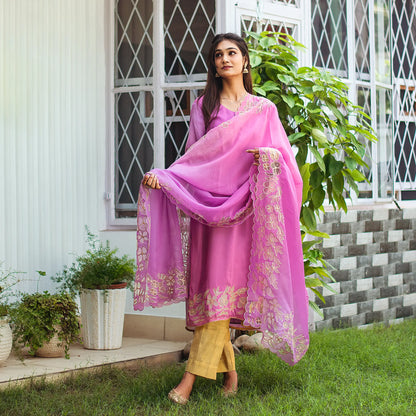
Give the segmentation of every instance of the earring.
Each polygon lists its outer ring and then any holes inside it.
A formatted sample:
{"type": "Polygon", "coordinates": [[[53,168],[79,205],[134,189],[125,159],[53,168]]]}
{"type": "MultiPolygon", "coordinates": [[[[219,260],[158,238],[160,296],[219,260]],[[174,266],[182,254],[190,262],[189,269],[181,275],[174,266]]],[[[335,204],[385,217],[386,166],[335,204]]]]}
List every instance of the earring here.
{"type": "Polygon", "coordinates": [[[220,75],[216,72],[215,76],[216,78],[220,78],[220,75]]]}
{"type": "Polygon", "coordinates": [[[243,71],[244,74],[247,74],[249,72],[247,68],[247,64],[245,64],[243,71]]]}

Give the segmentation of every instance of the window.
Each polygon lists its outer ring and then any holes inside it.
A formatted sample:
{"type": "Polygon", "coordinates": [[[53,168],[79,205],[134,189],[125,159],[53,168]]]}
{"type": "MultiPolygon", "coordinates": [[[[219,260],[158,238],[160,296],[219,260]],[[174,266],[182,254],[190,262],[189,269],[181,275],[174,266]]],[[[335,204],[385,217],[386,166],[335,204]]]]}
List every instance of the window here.
{"type": "Polygon", "coordinates": [[[114,171],[113,220],[136,216],[137,199],[139,187],[143,174],[154,167],[165,168],[183,153],[188,131],[190,108],[192,103],[204,86],[207,72],[205,58],[215,31],[215,2],[211,0],[196,0],[191,2],[184,0],[114,0],[114,75],[113,86],[114,118],[114,171]]]}

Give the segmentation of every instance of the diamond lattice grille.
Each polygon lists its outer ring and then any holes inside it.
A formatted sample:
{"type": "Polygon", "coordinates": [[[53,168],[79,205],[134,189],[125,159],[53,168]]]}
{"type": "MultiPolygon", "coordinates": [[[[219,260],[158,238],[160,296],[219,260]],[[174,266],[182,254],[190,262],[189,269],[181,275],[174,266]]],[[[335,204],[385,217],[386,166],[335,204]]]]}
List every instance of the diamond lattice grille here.
{"type": "Polygon", "coordinates": [[[282,33],[286,33],[296,38],[298,33],[296,32],[297,26],[288,24],[286,22],[282,22],[274,21],[270,19],[265,19],[259,20],[252,16],[244,16],[241,20],[241,33],[252,32],[260,33],[264,31],[277,32],[282,33]]]}
{"type": "Polygon", "coordinates": [[[347,27],[346,0],[331,0],[327,1],[317,0],[312,0],[312,47],[313,65],[319,67],[327,69],[334,70],[337,75],[343,77],[347,77],[348,65],[347,38],[347,27]]]}
{"type": "Polygon", "coordinates": [[[286,5],[292,5],[298,7],[300,6],[300,0],[276,0],[272,2],[275,3],[282,3],[286,5]]]}
{"type": "Polygon", "coordinates": [[[205,61],[210,45],[210,41],[215,34],[215,2],[211,0],[200,0],[195,2],[174,0],[165,0],[164,7],[165,63],[165,69],[167,81],[197,81],[206,79],[207,67],[205,61]]]}
{"type": "Polygon", "coordinates": [[[116,65],[115,76],[115,86],[138,85],[151,82],[153,56],[152,51],[153,44],[152,39],[153,3],[145,0],[117,0],[116,7],[116,40],[115,61],[116,65]]]}
{"type": "Polygon", "coordinates": [[[178,158],[184,154],[185,146],[188,137],[190,114],[191,105],[200,91],[196,90],[172,90],[165,92],[165,166],[168,167],[178,158]]]}
{"type": "Polygon", "coordinates": [[[355,5],[355,39],[356,69],[357,79],[364,80],[370,80],[370,73],[369,50],[370,46],[369,37],[370,30],[369,25],[369,0],[356,0],[355,5]]]}
{"type": "Polygon", "coordinates": [[[416,8],[413,0],[393,0],[392,5],[392,27],[394,94],[393,98],[394,116],[394,149],[396,166],[395,167],[395,182],[401,190],[410,189],[416,189],[416,8]]]}
{"type": "Polygon", "coordinates": [[[151,169],[153,164],[153,98],[151,92],[137,92],[121,93],[116,96],[117,121],[116,128],[116,208],[131,210],[135,210],[140,180],[144,173],[151,169]]]}

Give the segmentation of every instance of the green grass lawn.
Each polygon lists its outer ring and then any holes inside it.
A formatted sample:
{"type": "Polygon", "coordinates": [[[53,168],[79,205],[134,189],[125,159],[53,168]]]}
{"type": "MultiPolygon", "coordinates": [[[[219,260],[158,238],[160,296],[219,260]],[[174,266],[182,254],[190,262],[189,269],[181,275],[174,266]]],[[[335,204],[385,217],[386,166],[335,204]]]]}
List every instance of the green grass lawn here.
{"type": "Polygon", "coordinates": [[[311,334],[311,347],[304,358],[295,367],[289,367],[271,353],[243,354],[237,357],[237,368],[239,375],[239,391],[236,397],[226,399],[220,395],[221,377],[216,382],[202,379],[197,380],[189,403],[184,408],[170,403],[166,397],[169,390],[178,383],[184,370],[184,363],[154,369],[128,370],[106,369],[93,373],[78,374],[64,381],[54,383],[37,380],[24,388],[10,388],[0,392],[0,415],[32,416],[45,415],[172,415],[331,415],[362,415],[399,416],[416,415],[416,320],[409,321],[387,328],[379,326],[369,330],[348,329],[311,334]]]}

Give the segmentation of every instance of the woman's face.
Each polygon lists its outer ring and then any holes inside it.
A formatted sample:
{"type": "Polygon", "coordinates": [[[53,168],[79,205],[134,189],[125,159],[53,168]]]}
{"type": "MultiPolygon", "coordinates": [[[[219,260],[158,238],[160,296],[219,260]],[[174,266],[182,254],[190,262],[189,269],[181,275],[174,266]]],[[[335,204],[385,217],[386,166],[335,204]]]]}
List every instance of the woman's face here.
{"type": "Polygon", "coordinates": [[[237,45],[233,42],[228,40],[222,40],[217,46],[215,50],[215,64],[216,70],[218,74],[221,78],[228,78],[236,76],[242,76],[242,72],[246,61],[237,45]]]}

